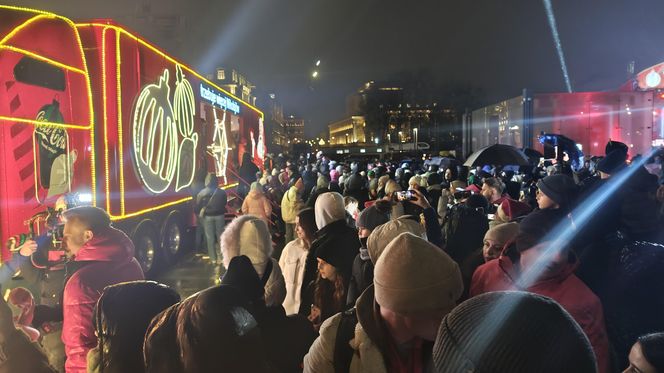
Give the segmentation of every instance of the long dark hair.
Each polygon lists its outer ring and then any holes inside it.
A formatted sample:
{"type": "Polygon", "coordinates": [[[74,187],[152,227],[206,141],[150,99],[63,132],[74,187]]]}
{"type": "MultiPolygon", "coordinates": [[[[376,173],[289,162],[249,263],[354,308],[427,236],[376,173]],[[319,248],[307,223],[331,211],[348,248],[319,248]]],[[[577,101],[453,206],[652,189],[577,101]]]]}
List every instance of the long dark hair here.
{"type": "Polygon", "coordinates": [[[314,297],[314,304],[321,310],[321,322],[339,312],[343,311],[346,303],[347,288],[345,275],[335,267],[336,273],[335,280],[331,281],[323,278],[319,275],[315,282],[314,297]]]}
{"type": "Polygon", "coordinates": [[[664,333],[654,333],[645,335],[638,338],[638,342],[640,343],[643,355],[652,366],[656,368],[657,372],[660,372],[664,371],[664,333]]]}
{"type": "Polygon", "coordinates": [[[95,325],[98,338],[98,348],[100,356],[100,372],[108,373],[117,372],[143,372],[145,368],[142,352],[145,334],[153,317],[180,300],[179,294],[167,286],[153,281],[134,281],[106,287],[97,303],[95,315],[95,325]]]}
{"type": "Polygon", "coordinates": [[[299,225],[301,226],[309,240],[312,241],[315,239],[317,231],[317,226],[315,220],[315,216],[314,209],[310,208],[306,208],[299,211],[297,215],[299,219],[299,225]]]}

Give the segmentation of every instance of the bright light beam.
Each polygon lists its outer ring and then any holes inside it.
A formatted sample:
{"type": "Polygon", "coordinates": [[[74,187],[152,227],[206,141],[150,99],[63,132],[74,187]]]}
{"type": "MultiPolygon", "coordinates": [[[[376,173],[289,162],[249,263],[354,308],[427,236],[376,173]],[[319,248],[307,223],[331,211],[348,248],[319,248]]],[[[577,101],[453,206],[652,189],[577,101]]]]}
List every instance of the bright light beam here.
{"type": "MultiPolygon", "coordinates": [[[[561,222],[539,242],[551,242],[543,255],[515,281],[518,289],[526,289],[535,282],[543,272],[551,258],[562,248],[563,248],[580,232],[579,228],[585,226],[597,211],[600,206],[612,197],[615,192],[637,171],[644,166],[647,160],[658,150],[654,149],[617,175],[611,177],[605,185],[590,196],[572,212],[575,229],[569,229],[569,222],[561,222]]],[[[493,343],[494,338],[518,304],[511,300],[504,300],[496,304],[491,311],[487,313],[488,317],[483,320],[480,328],[485,331],[485,338],[476,341],[468,347],[468,355],[474,357],[481,357],[488,346],[493,343]]]]}
{"type": "Polygon", "coordinates": [[[567,90],[570,94],[572,92],[572,88],[566,64],[562,46],[560,38],[558,33],[556,21],[551,2],[550,0],[543,0],[544,5],[554,41],[555,48],[556,48],[560,63],[567,90]]]}
{"type": "Polygon", "coordinates": [[[569,227],[569,222],[565,220],[561,222],[539,242],[551,242],[543,254],[534,265],[523,273],[518,280],[519,287],[524,288],[528,288],[536,281],[552,258],[563,248],[567,247],[575,236],[579,233],[584,226],[587,225],[602,205],[612,197],[617,190],[625,184],[638,170],[644,166],[647,161],[657,150],[653,148],[650,152],[642,157],[636,162],[608,180],[605,185],[591,195],[576,208],[572,212],[572,228],[569,227]]]}

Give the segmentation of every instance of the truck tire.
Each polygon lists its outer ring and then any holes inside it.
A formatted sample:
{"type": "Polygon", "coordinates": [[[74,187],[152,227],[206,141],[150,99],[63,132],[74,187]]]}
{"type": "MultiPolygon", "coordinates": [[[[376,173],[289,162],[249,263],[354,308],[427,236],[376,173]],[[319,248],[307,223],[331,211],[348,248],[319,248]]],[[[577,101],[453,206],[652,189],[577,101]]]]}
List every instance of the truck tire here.
{"type": "Polygon", "coordinates": [[[154,223],[150,220],[145,220],[140,223],[132,236],[132,240],[135,246],[135,257],[141,266],[146,277],[148,277],[156,273],[159,263],[160,243],[158,239],[158,235],[154,223]]]}
{"type": "Polygon", "coordinates": [[[169,263],[173,263],[177,261],[181,255],[186,240],[185,231],[182,215],[178,212],[172,212],[166,220],[162,228],[162,241],[161,246],[165,257],[167,258],[169,263]]]}

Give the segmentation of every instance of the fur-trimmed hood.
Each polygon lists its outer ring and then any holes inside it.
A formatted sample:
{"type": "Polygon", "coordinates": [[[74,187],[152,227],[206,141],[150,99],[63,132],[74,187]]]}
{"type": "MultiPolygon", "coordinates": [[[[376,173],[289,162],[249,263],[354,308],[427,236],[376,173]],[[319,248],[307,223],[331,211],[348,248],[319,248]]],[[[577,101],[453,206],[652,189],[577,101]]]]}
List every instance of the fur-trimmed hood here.
{"type": "Polygon", "coordinates": [[[281,305],[286,295],[285,282],[281,271],[278,262],[271,257],[273,250],[270,233],[265,221],[253,215],[244,215],[234,219],[225,229],[220,240],[224,268],[228,269],[231,259],[237,256],[244,255],[248,257],[259,276],[262,278],[265,272],[268,263],[272,261],[272,270],[268,279],[265,285],[265,300],[267,305],[281,305]]]}

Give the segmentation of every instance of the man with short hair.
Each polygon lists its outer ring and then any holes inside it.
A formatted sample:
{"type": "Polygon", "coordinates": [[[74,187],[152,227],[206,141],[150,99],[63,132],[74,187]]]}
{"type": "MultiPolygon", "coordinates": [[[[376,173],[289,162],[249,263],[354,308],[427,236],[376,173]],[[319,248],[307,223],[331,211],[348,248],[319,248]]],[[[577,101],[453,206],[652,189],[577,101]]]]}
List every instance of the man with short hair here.
{"type": "Polygon", "coordinates": [[[97,340],[93,323],[93,315],[96,303],[106,286],[123,282],[145,279],[142,270],[134,255],[134,246],[131,240],[122,232],[112,227],[109,215],[102,209],[90,206],[84,206],[68,210],[63,214],[65,221],[63,243],[68,260],[62,305],[63,319],[63,331],[62,336],[67,357],[65,367],[67,373],[86,373],[86,359],[88,351],[96,346],[97,340]]]}
{"type": "Polygon", "coordinates": [[[500,179],[493,177],[485,178],[482,186],[481,193],[488,200],[491,205],[500,205],[505,199],[509,199],[509,195],[504,195],[505,185],[500,179]]]}

